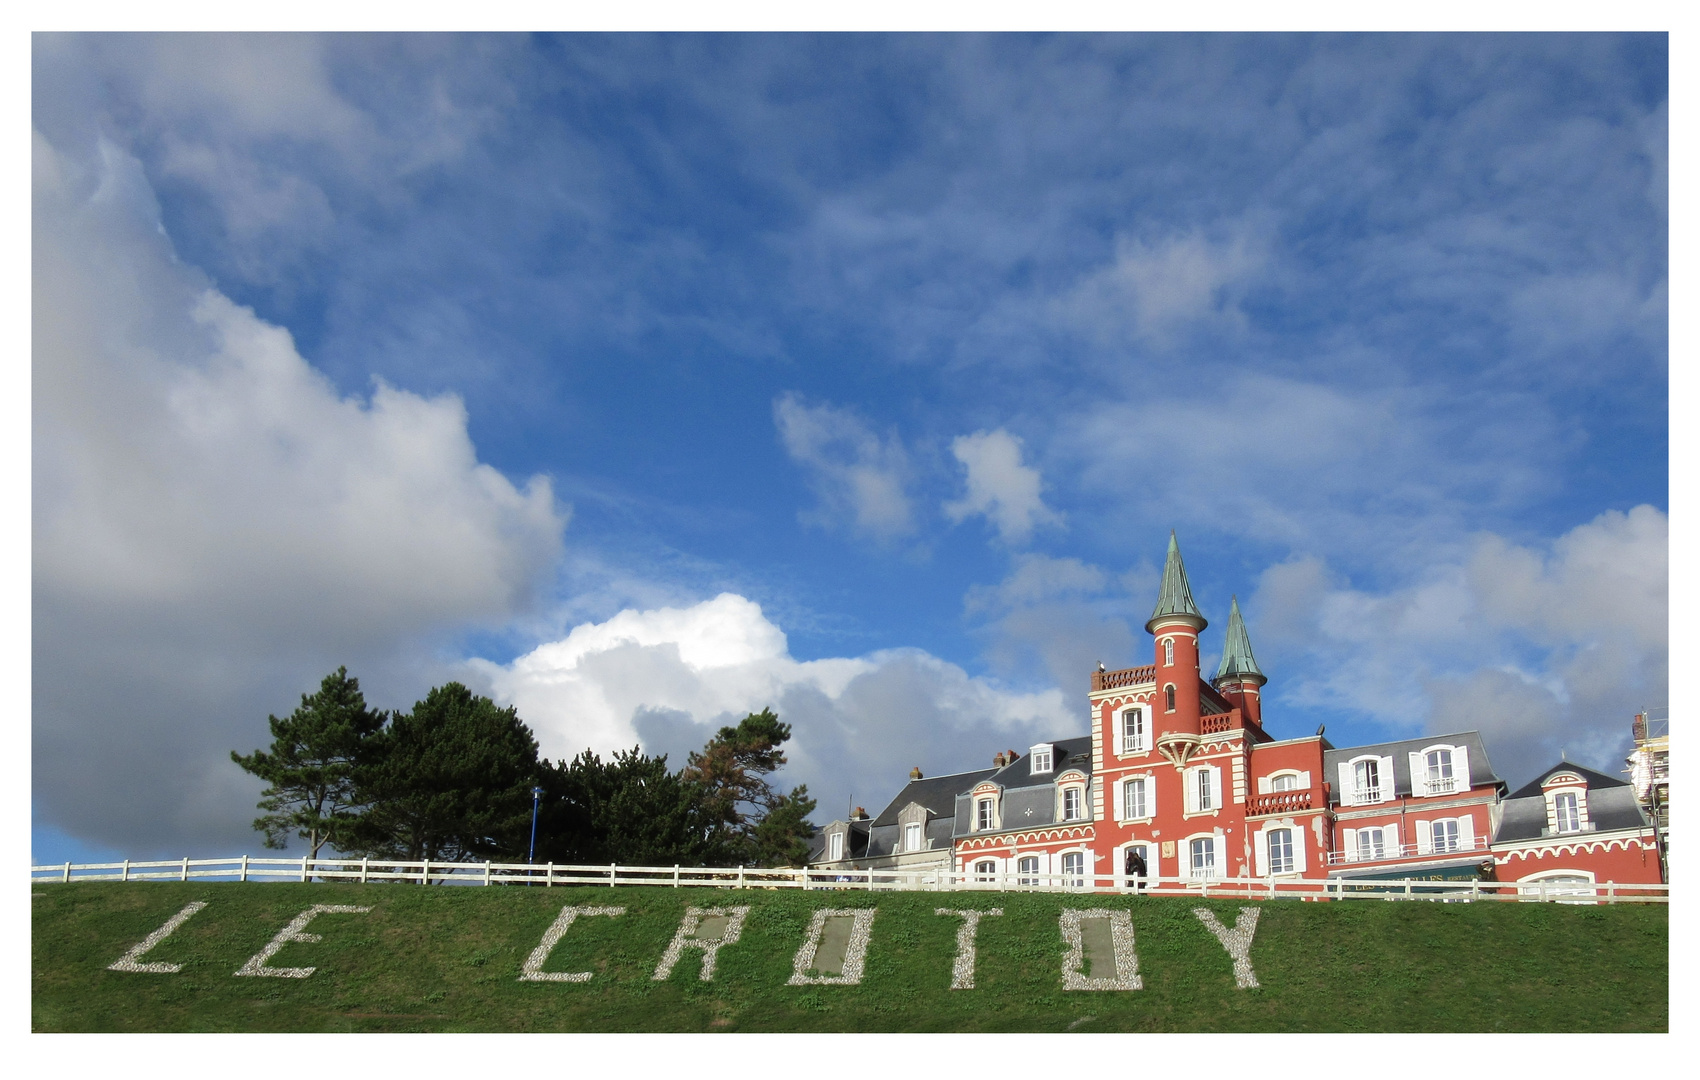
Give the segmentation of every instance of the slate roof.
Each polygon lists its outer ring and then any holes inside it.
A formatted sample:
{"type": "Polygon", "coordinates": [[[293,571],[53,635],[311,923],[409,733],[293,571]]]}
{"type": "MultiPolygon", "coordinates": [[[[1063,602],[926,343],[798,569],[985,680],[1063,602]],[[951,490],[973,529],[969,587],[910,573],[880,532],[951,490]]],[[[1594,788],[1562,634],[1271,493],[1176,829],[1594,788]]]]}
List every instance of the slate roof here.
{"type": "Polygon", "coordinates": [[[895,825],[902,810],[912,802],[919,803],[935,816],[949,817],[953,815],[955,796],[999,771],[995,767],[979,770],[928,777],[918,780],[911,780],[873,821],[875,827],[895,825]]]}
{"type": "MultiPolygon", "coordinates": [[[[1411,795],[1413,790],[1408,755],[1438,743],[1467,746],[1470,771],[1470,786],[1496,785],[1503,791],[1507,784],[1495,775],[1479,732],[1468,731],[1368,745],[1327,749],[1324,753],[1324,781],[1338,787],[1338,764],[1364,755],[1391,756],[1393,763],[1394,797],[1411,795]]],[[[1331,797],[1338,802],[1342,793],[1336,790],[1331,797]]]]}
{"type": "MultiPolygon", "coordinates": [[[[1624,781],[1562,760],[1503,801],[1500,823],[1494,837],[1494,843],[1542,838],[1547,829],[1546,800],[1539,784],[1558,771],[1573,772],[1587,781],[1586,806],[1594,833],[1645,828],[1650,824],[1636,798],[1633,787],[1624,781]]],[[[1585,838],[1592,833],[1583,832],[1558,835],[1585,838]]]]}
{"type": "Polygon", "coordinates": [[[1241,614],[1237,604],[1237,596],[1232,599],[1230,614],[1225,636],[1223,655],[1215,679],[1219,680],[1235,675],[1263,675],[1254,658],[1241,614]]]}

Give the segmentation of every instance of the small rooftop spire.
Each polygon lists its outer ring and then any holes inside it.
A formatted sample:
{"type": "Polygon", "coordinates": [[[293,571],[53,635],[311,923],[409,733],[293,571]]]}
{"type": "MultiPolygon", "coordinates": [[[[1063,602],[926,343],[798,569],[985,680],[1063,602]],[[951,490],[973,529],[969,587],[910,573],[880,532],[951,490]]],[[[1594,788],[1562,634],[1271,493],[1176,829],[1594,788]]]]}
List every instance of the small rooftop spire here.
{"type": "Polygon", "coordinates": [[[1179,614],[1192,616],[1198,620],[1198,629],[1202,630],[1207,624],[1193,600],[1175,534],[1171,529],[1171,533],[1158,601],[1146,628],[1148,632],[1152,631],[1153,625],[1160,617],[1179,614]]]}
{"type": "Polygon", "coordinates": [[[1229,678],[1243,676],[1254,676],[1261,680],[1265,678],[1254,659],[1245,627],[1235,596],[1232,602],[1229,620],[1226,631],[1223,656],[1215,679],[1217,683],[1229,678]]]}

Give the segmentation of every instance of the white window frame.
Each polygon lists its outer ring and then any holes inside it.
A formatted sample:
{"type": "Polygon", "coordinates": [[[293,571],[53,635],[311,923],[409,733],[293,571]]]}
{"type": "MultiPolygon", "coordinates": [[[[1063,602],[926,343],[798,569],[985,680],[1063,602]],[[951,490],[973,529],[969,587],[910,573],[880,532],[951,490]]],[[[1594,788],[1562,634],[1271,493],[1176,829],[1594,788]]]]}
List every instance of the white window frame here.
{"type": "Polygon", "coordinates": [[[1037,855],[1021,856],[1017,861],[1018,886],[1035,887],[1039,885],[1040,860],[1037,855]]]}
{"type": "Polygon", "coordinates": [[[1176,689],[1174,684],[1170,683],[1165,685],[1164,689],[1165,713],[1172,713],[1176,711],[1176,689]]]}
{"type": "Polygon", "coordinates": [[[1085,793],[1083,785],[1071,784],[1062,787],[1059,792],[1061,808],[1060,820],[1065,821],[1076,821],[1085,819],[1085,793]],[[1071,812],[1071,798],[1073,803],[1071,812]]]}
{"type": "Polygon", "coordinates": [[[1392,757],[1372,754],[1365,754],[1338,763],[1339,798],[1343,805],[1371,805],[1391,801],[1395,796],[1396,778],[1392,757]],[[1372,788],[1360,783],[1360,767],[1370,765],[1374,767],[1377,784],[1372,788]]]}
{"type": "Polygon", "coordinates": [[[1287,825],[1267,830],[1265,834],[1265,840],[1268,856],[1268,872],[1270,876],[1296,873],[1297,862],[1294,856],[1294,835],[1296,830],[1287,825]],[[1278,854],[1276,839],[1278,835],[1286,838],[1285,851],[1278,854]]]}
{"type": "Polygon", "coordinates": [[[1081,850],[1060,852],[1059,866],[1065,888],[1082,889],[1086,887],[1086,852],[1081,850]]]}
{"type": "Polygon", "coordinates": [[[1458,820],[1454,818],[1438,819],[1429,822],[1429,852],[1435,854],[1450,854],[1460,850],[1460,833],[1458,820]]]}
{"type": "Polygon", "coordinates": [[[1174,666],[1174,641],[1173,637],[1163,638],[1164,662],[1165,666],[1174,666]]]}
{"type": "Polygon", "coordinates": [[[1030,748],[1030,775],[1037,775],[1051,772],[1053,768],[1054,754],[1052,744],[1039,744],[1030,748]]]}
{"type": "Polygon", "coordinates": [[[996,816],[996,798],[988,795],[975,796],[975,831],[979,832],[995,830],[997,825],[996,816]]]}
{"type": "Polygon", "coordinates": [[[1278,794],[1299,790],[1299,777],[1297,773],[1290,771],[1285,771],[1273,775],[1270,779],[1269,789],[1270,793],[1278,794]]]}
{"type": "Polygon", "coordinates": [[[997,860],[981,858],[974,861],[971,865],[971,872],[976,883],[985,884],[994,883],[998,872],[997,867],[997,860]]]}
{"type": "Polygon", "coordinates": [[[1123,710],[1119,715],[1121,728],[1119,743],[1119,754],[1124,755],[1143,753],[1149,751],[1149,735],[1143,706],[1134,706],[1123,710]]]}
{"type": "Polygon", "coordinates": [[[828,838],[828,861],[839,861],[843,860],[844,840],[844,833],[840,831],[833,831],[828,838]]]}
{"type": "Polygon", "coordinates": [[[917,822],[911,822],[904,825],[903,851],[916,851],[923,850],[925,846],[925,828],[923,823],[917,822]]]}
{"type": "Polygon", "coordinates": [[[1574,789],[1553,792],[1554,830],[1558,835],[1582,831],[1581,822],[1581,794],[1574,789]]]}
{"type": "Polygon", "coordinates": [[[1380,861],[1386,859],[1386,826],[1370,826],[1356,829],[1356,842],[1353,861],[1380,861]]]}
{"type": "Polygon", "coordinates": [[[1193,880],[1214,880],[1219,876],[1218,872],[1219,867],[1216,861],[1216,836],[1211,833],[1187,838],[1187,861],[1186,866],[1187,876],[1193,880]],[[1205,844],[1209,846],[1203,850],[1208,857],[1201,873],[1199,844],[1205,844]]]}
{"type": "Polygon", "coordinates": [[[1153,777],[1146,775],[1140,775],[1125,778],[1118,782],[1117,790],[1118,796],[1117,821],[1145,820],[1152,816],[1150,810],[1154,800],[1153,777]],[[1137,785],[1138,800],[1132,797],[1137,785]]]}

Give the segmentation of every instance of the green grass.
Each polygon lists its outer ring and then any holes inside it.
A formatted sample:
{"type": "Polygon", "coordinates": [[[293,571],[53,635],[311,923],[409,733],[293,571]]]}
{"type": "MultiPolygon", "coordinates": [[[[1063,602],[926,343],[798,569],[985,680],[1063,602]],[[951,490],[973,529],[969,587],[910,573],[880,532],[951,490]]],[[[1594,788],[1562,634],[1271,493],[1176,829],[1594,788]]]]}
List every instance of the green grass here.
{"type": "MultiPolygon", "coordinates": [[[[461,888],[396,885],[187,883],[33,885],[32,1027],[38,1031],[1660,1031],[1668,1027],[1668,932],[1665,906],[1264,902],[1251,955],[1261,989],[1236,989],[1230,958],[1182,899],[1097,896],[676,890],[664,888],[461,888]],[[1069,907],[1121,907],[1132,912],[1143,991],[1063,991],[1058,911],[1069,907]],[[813,908],[878,906],[863,982],[856,986],[786,986],[813,908]],[[721,948],[714,982],[699,981],[700,952],[688,949],[665,984],[650,978],[686,907],[732,903],[753,905],[740,942],[721,948]],[[231,977],[294,916],[312,904],[369,904],[370,914],[322,914],[310,928],[322,942],[289,944],[269,962],[275,966],[318,966],[307,980],[231,977]],[[579,919],[556,948],[545,970],[595,972],[589,983],[519,982],[520,966],[566,903],[624,905],[624,917],[579,919]],[[935,907],[994,907],[1005,915],[980,922],[976,989],[948,990],[959,919],[934,915],[935,907]],[[181,964],[179,975],[116,973],[106,967],[193,899],[209,905],[143,959],[181,964]]],[[[1205,902],[1231,928],[1239,904],[1205,902]]]]}

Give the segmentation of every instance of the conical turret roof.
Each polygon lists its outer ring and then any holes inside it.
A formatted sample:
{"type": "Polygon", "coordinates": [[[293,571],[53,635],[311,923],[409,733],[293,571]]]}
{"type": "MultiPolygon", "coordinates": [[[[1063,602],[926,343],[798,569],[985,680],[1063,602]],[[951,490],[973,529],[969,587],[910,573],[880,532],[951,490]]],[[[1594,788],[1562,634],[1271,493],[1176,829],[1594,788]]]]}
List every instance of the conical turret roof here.
{"type": "Polygon", "coordinates": [[[1172,530],[1157,604],[1147,625],[1148,633],[1158,618],[1173,615],[1189,615],[1198,620],[1198,628],[1203,629],[1207,622],[1199,611],[1193,600],[1174,531],[1172,530]]]}
{"type": "Polygon", "coordinates": [[[1260,679],[1265,678],[1254,659],[1245,627],[1237,602],[1237,596],[1233,599],[1225,637],[1223,657],[1214,681],[1220,682],[1227,678],[1242,676],[1254,676],[1260,679]]]}

